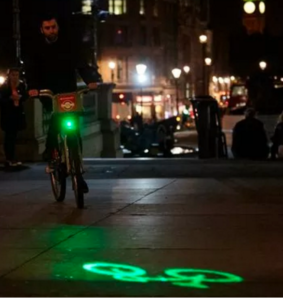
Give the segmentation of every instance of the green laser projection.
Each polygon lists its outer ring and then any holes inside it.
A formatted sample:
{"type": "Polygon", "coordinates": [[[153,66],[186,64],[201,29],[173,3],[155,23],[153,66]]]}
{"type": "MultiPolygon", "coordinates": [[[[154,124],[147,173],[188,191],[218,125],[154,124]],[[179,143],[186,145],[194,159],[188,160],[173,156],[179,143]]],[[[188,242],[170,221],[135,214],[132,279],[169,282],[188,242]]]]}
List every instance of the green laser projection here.
{"type": "Polygon", "coordinates": [[[209,288],[208,284],[217,283],[238,283],[244,281],[241,277],[228,273],[216,271],[199,269],[166,269],[164,272],[165,276],[160,275],[152,277],[147,276],[147,272],[143,269],[138,267],[128,265],[111,263],[99,262],[93,262],[95,263],[84,264],[83,267],[86,270],[99,275],[111,276],[113,279],[121,281],[144,283],[155,282],[168,282],[174,285],[184,287],[201,289],[205,289],[209,288]]]}

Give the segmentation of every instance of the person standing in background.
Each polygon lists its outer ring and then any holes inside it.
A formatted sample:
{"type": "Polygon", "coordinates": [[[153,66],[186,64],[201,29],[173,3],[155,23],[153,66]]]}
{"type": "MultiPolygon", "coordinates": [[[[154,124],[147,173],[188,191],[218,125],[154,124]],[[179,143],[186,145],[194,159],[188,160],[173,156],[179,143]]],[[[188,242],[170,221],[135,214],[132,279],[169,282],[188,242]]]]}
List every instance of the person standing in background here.
{"type": "Polygon", "coordinates": [[[15,153],[17,136],[19,131],[25,129],[26,125],[25,115],[24,110],[23,103],[28,97],[27,90],[25,85],[20,79],[20,70],[17,68],[12,68],[8,70],[8,76],[6,81],[0,88],[0,100],[1,122],[1,127],[4,132],[4,151],[6,159],[5,165],[8,167],[13,167],[21,165],[22,163],[16,159],[15,153]]]}

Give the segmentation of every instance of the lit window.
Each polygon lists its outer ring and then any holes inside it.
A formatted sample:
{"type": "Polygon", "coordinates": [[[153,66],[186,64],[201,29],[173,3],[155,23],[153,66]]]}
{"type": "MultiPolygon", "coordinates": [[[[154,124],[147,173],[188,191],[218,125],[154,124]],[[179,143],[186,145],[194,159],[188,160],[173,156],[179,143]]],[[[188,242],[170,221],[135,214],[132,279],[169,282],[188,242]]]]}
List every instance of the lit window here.
{"type": "Polygon", "coordinates": [[[145,13],[145,5],[144,0],[140,0],[140,13],[139,11],[140,15],[144,15],[145,13]]]}
{"type": "Polygon", "coordinates": [[[84,14],[88,14],[90,13],[92,9],[91,4],[92,6],[92,1],[90,0],[83,0],[82,3],[82,13],[84,14]]]}
{"type": "Polygon", "coordinates": [[[125,14],[127,11],[127,0],[109,0],[109,5],[108,11],[109,9],[110,14],[118,15],[125,14]]]}

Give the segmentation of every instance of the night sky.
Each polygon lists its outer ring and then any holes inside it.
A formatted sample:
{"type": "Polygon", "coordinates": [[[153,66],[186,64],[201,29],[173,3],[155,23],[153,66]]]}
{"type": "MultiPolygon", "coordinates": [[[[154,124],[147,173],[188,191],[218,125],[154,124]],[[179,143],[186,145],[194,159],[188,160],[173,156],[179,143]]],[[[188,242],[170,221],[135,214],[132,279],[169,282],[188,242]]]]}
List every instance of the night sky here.
{"type": "MultiPolygon", "coordinates": [[[[245,43],[250,43],[251,38],[247,41],[242,23],[242,0],[211,0],[211,25],[218,33],[222,33],[225,38],[229,40],[233,48],[229,52],[230,59],[235,62],[235,66],[242,62],[244,57],[246,60],[253,59],[254,54],[252,49],[240,49],[250,47],[260,47],[260,52],[254,55],[263,56],[266,51],[272,53],[268,55],[275,56],[274,50],[263,49],[262,43],[270,42],[270,40],[257,42],[258,40],[252,41],[252,44],[242,44],[245,43]],[[239,43],[236,42],[238,39],[239,43]]],[[[56,11],[61,21],[61,28],[65,30],[70,28],[74,16],[71,16],[71,12],[78,9],[78,2],[81,0],[20,0],[21,6],[21,13],[23,52],[30,46],[38,33],[37,21],[39,12],[46,9],[56,11]]],[[[12,0],[0,0],[0,69],[9,66],[13,61],[10,55],[14,53],[13,43],[11,42],[12,32],[12,0]]],[[[281,42],[283,42],[283,24],[282,20],[283,4],[283,0],[268,0],[266,17],[267,21],[266,31],[272,36],[275,41],[271,41],[272,47],[281,47],[281,42]]],[[[280,52],[281,48],[277,51],[277,56],[281,56],[280,52]]],[[[283,52],[283,44],[282,46],[282,54],[283,52]]]]}

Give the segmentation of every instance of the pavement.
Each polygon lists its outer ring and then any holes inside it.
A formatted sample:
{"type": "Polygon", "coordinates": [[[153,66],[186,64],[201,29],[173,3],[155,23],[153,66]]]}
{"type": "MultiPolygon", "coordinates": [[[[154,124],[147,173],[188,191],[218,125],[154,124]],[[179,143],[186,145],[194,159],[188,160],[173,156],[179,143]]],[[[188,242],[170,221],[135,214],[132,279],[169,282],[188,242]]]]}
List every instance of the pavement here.
{"type": "Polygon", "coordinates": [[[282,162],[238,162],[230,160],[206,161],[179,159],[155,159],[85,160],[86,176],[91,191],[85,198],[86,207],[82,210],[76,209],[74,197],[69,183],[65,203],[54,203],[48,176],[43,172],[44,164],[31,164],[12,172],[0,171],[0,296],[17,297],[113,297],[180,297],[283,297],[283,242],[282,238],[283,222],[283,207],[282,162]]]}

